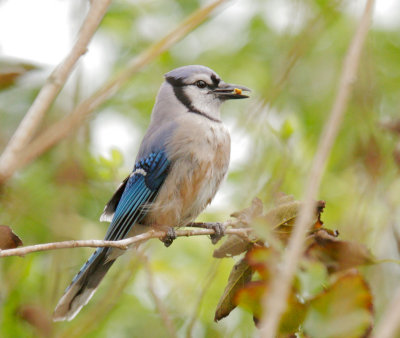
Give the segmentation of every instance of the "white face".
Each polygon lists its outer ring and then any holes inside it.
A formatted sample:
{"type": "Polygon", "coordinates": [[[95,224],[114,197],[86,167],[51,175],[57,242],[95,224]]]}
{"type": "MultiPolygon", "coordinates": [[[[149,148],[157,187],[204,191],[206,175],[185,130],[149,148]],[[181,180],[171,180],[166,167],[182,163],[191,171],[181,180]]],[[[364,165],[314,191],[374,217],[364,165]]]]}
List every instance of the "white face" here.
{"type": "Polygon", "coordinates": [[[191,103],[193,107],[197,110],[205,113],[214,118],[219,119],[220,117],[220,107],[222,102],[212,90],[206,86],[205,88],[200,88],[195,84],[185,86],[184,91],[185,95],[187,96],[191,103]]]}
{"type": "Polygon", "coordinates": [[[247,95],[242,94],[242,90],[249,91],[246,87],[224,83],[216,73],[207,67],[196,65],[179,67],[165,74],[166,83],[172,88],[175,98],[190,112],[199,114],[220,123],[220,107],[223,102],[230,99],[236,99],[247,98],[247,95]]]}

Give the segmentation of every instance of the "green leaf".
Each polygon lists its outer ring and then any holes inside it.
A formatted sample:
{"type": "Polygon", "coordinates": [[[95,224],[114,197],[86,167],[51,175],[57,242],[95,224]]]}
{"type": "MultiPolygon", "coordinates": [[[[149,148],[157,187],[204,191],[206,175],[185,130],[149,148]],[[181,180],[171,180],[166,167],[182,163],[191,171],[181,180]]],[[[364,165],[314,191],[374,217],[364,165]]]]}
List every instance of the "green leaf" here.
{"type": "Polygon", "coordinates": [[[111,151],[111,157],[113,165],[118,168],[119,167],[123,164],[123,157],[122,153],[118,150],[114,148],[111,151]]]}
{"type": "Polygon", "coordinates": [[[310,337],[327,338],[351,338],[362,337],[366,335],[369,331],[373,322],[372,307],[372,297],[369,288],[361,275],[357,273],[349,273],[342,276],[328,289],[315,298],[310,302],[309,309],[304,324],[305,331],[310,337]]]}
{"type": "Polygon", "coordinates": [[[236,306],[234,302],[234,298],[237,292],[245,286],[251,279],[253,273],[250,267],[245,259],[242,259],[234,265],[232,269],[228,279],[228,283],[225,288],[223,295],[221,297],[216,310],[214,320],[217,321],[227,316],[236,306]]]}

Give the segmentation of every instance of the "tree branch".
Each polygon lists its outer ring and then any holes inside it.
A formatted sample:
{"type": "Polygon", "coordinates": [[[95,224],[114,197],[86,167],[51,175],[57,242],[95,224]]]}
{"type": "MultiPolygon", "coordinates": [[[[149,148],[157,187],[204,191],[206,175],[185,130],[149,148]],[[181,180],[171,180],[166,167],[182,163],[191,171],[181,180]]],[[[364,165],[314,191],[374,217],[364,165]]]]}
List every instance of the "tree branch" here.
{"type": "Polygon", "coordinates": [[[398,329],[400,325],[400,287],[398,287],[394,294],[390,303],[387,307],[386,310],[382,316],[380,321],[376,328],[376,329],[373,335],[374,338],[387,338],[396,337],[396,333],[398,333],[398,329]]]}
{"type": "Polygon", "coordinates": [[[87,50],[87,46],[97,29],[103,17],[106,12],[111,0],[93,0],[91,4],[90,8],[80,30],[79,36],[75,44],[68,55],[52,72],[33,103],[19,125],[0,158],[0,182],[6,177],[10,176],[13,167],[19,162],[18,153],[30,142],[46,112],[50,107],[59,92],[71,73],[76,63],[79,59],[87,50]]]}
{"type": "Polygon", "coordinates": [[[94,110],[115,94],[132,76],[162,53],[171,47],[199,25],[220,5],[227,0],[216,0],[208,5],[197,10],[176,27],[173,31],[151,46],[129,62],[127,67],[123,70],[89,98],[83,101],[68,115],[48,128],[28,145],[26,146],[24,150],[18,153],[18,158],[3,169],[0,173],[0,184],[9,178],[19,169],[23,167],[65,138],[72,132],[79,128],[84,121],[90,114],[94,110]]]}
{"type": "Polygon", "coordinates": [[[272,281],[270,291],[264,297],[263,305],[264,313],[260,326],[261,330],[261,336],[271,338],[276,337],[281,317],[286,307],[286,303],[294,275],[304,248],[304,243],[307,232],[315,205],[314,201],[318,192],[325,166],[335,140],[352,90],[352,86],[355,81],[359,62],[364,42],[366,38],[370,23],[373,10],[374,0],[367,0],[366,6],[357,30],[349,47],[343,66],[336,98],[328,120],[325,125],[309,175],[304,196],[304,204],[301,209],[288,244],[288,246],[282,257],[282,265],[274,279],[272,281]]]}
{"type": "MultiPolygon", "coordinates": [[[[73,248],[80,247],[113,247],[126,250],[133,244],[144,242],[153,238],[162,238],[166,236],[166,231],[150,230],[151,231],[132,237],[116,241],[94,240],[77,240],[40,244],[16,248],[12,249],[0,250],[0,257],[18,256],[22,256],[33,252],[54,250],[57,249],[73,248]]],[[[175,230],[176,236],[179,237],[185,237],[198,236],[211,235],[216,232],[212,229],[198,229],[192,230],[175,230]]],[[[226,229],[224,234],[233,234],[247,238],[247,234],[253,229],[247,228],[236,229],[226,229]]]]}

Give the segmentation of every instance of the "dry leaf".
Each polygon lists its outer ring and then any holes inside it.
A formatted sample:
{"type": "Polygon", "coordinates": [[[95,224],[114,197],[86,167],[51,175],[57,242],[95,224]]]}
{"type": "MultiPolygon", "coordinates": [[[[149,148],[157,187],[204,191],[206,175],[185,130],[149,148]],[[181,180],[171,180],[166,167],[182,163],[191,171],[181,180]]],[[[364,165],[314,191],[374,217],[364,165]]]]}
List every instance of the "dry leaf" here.
{"type": "Polygon", "coordinates": [[[263,211],[263,205],[260,199],[256,197],[252,200],[252,202],[251,206],[240,211],[232,213],[231,217],[237,218],[242,224],[236,226],[238,227],[247,226],[251,223],[253,219],[261,215],[263,211]]]}
{"type": "Polygon", "coordinates": [[[228,283],[220,300],[217,306],[215,314],[214,320],[217,321],[227,316],[236,306],[234,302],[234,298],[237,292],[245,286],[251,279],[253,273],[251,268],[245,259],[242,259],[234,265],[228,279],[228,283]]]}
{"type": "Polygon", "coordinates": [[[29,71],[37,69],[37,66],[33,65],[33,64],[14,62],[6,60],[6,61],[2,60],[0,63],[0,91],[14,85],[17,79],[29,71]]]}
{"type": "Polygon", "coordinates": [[[12,230],[9,226],[4,225],[0,225],[0,250],[9,249],[15,248],[19,246],[22,246],[23,244],[21,240],[12,230]]]}
{"type": "Polygon", "coordinates": [[[276,262],[279,260],[279,253],[269,246],[269,248],[262,246],[258,246],[249,251],[248,251],[245,257],[246,260],[253,270],[254,271],[258,272],[261,277],[264,281],[268,281],[271,275],[274,275],[276,262]]]}
{"type": "MultiPolygon", "coordinates": [[[[238,292],[234,300],[237,305],[252,313],[256,326],[263,313],[262,304],[262,300],[265,293],[268,289],[267,283],[263,281],[256,281],[254,282],[250,282],[238,292]]],[[[307,304],[300,303],[294,292],[291,292],[287,302],[287,307],[280,322],[279,334],[287,336],[295,333],[304,319],[306,314],[307,304]]]]}
{"type": "Polygon", "coordinates": [[[310,244],[306,251],[306,256],[319,260],[326,266],[329,272],[336,272],[362,265],[374,263],[374,258],[367,248],[362,244],[355,242],[338,240],[337,238],[324,229],[320,229],[312,235],[314,242],[310,244]]]}
{"type": "Polygon", "coordinates": [[[236,235],[231,235],[227,237],[227,238],[222,244],[220,247],[214,250],[213,255],[214,258],[221,258],[232,257],[240,254],[244,252],[249,250],[251,248],[252,244],[250,241],[236,235]]]}

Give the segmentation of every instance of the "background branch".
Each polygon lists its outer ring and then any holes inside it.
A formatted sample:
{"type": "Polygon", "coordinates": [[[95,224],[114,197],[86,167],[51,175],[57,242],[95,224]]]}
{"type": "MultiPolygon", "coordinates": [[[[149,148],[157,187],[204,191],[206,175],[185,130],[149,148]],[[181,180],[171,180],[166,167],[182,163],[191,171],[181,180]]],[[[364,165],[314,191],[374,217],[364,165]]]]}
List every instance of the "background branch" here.
{"type": "Polygon", "coordinates": [[[307,182],[304,197],[304,204],[301,209],[287,248],[283,255],[282,262],[282,266],[278,273],[272,281],[271,289],[264,298],[264,314],[260,325],[262,337],[276,337],[281,317],[286,307],[286,303],[289,293],[291,284],[301,256],[307,231],[309,226],[315,205],[314,201],[318,192],[325,167],[340,126],[349,99],[353,84],[355,81],[363,45],[370,25],[371,17],[373,12],[374,0],[368,0],[366,4],[364,12],[356,32],[350,44],[343,66],[336,97],[328,120],[325,125],[310,172],[307,182]]]}
{"type": "Polygon", "coordinates": [[[9,142],[0,158],[0,183],[12,174],[19,161],[19,154],[24,147],[30,142],[45,114],[50,107],[59,92],[71,73],[76,63],[79,59],[87,50],[87,46],[96,31],[106,12],[111,0],[93,0],[87,15],[81,27],[77,41],[66,58],[58,65],[50,75],[23,119],[9,142]]]}
{"type": "Polygon", "coordinates": [[[83,101],[68,115],[48,128],[31,142],[24,150],[19,153],[16,161],[11,162],[0,171],[0,184],[11,177],[16,171],[29,163],[80,127],[89,114],[117,92],[132,76],[162,53],[167,50],[193,30],[200,24],[207,19],[214,9],[227,0],[217,0],[204,7],[197,10],[176,27],[175,29],[129,62],[127,67],[123,70],[89,98],[83,101]]]}
{"type": "MultiPolygon", "coordinates": [[[[77,240],[40,244],[4,250],[0,250],[0,257],[17,256],[22,256],[33,252],[54,250],[57,249],[73,248],[80,247],[113,247],[125,250],[129,248],[132,244],[144,242],[152,238],[163,238],[167,234],[165,231],[151,230],[147,232],[133,237],[132,237],[116,241],[92,240],[77,240]]],[[[184,237],[208,235],[216,234],[213,229],[193,229],[189,230],[175,230],[176,236],[179,237],[184,237]]],[[[240,229],[226,229],[224,234],[235,234],[243,237],[247,237],[247,234],[252,230],[249,228],[242,228],[240,229]]]]}
{"type": "Polygon", "coordinates": [[[386,311],[382,314],[381,320],[376,328],[375,332],[373,335],[374,338],[391,338],[396,336],[396,333],[400,325],[400,287],[398,287],[394,294],[392,301],[387,307],[386,311]]]}

